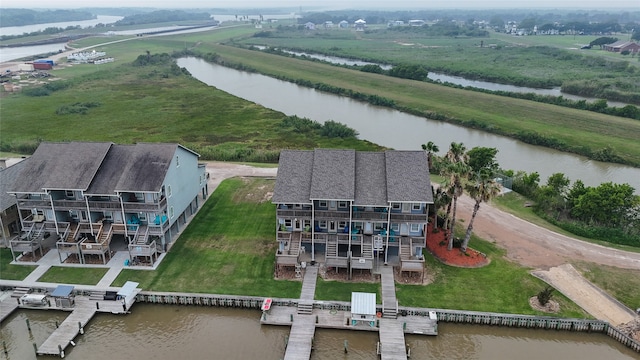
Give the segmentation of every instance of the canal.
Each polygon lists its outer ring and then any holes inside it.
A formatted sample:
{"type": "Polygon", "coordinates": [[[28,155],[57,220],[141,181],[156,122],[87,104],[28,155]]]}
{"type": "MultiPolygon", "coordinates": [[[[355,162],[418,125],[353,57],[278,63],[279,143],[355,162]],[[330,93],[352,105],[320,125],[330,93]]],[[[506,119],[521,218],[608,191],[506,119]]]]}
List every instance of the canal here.
{"type": "MultiPolygon", "coordinates": [[[[135,358],[160,360],[209,358],[214,359],[282,359],[289,327],[259,325],[260,312],[256,310],[173,305],[135,304],[130,315],[98,314],[85,329],[85,334],[76,338],[76,347],[67,347],[65,359],[80,359],[105,360],[135,358]]],[[[440,323],[438,336],[433,337],[410,335],[405,338],[413,360],[450,359],[479,359],[517,358],[523,360],[554,359],[636,359],[638,354],[603,334],[574,333],[565,331],[536,330],[440,323]]],[[[36,358],[32,343],[40,345],[55,328],[55,324],[63,321],[67,313],[48,310],[20,310],[3,322],[0,334],[8,349],[8,355],[1,354],[0,358],[28,360],[36,358]],[[28,317],[32,331],[30,335],[25,323],[28,317]]],[[[374,332],[327,330],[316,330],[311,360],[349,359],[362,360],[377,360],[375,352],[378,334],[374,332]],[[344,353],[344,340],[348,343],[348,353],[344,353]]]]}
{"type": "Polygon", "coordinates": [[[463,142],[468,149],[478,146],[498,148],[497,160],[503,168],[530,172],[537,171],[541,176],[541,182],[546,183],[547,178],[554,173],[564,173],[572,182],[579,179],[589,186],[595,186],[603,182],[628,183],[638,191],[640,187],[640,169],[623,165],[593,161],[581,156],[562,152],[543,147],[529,145],[513,139],[455,125],[411,115],[390,109],[374,106],[347,98],[325,93],[258,74],[244,72],[214,64],[208,63],[198,58],[186,57],[178,60],[178,65],[185,68],[197,79],[209,85],[236,96],[286,114],[307,118],[321,122],[332,120],[345,124],[357,130],[361,138],[383,146],[401,150],[413,150],[420,149],[422,144],[433,141],[440,147],[442,153],[446,152],[451,142],[463,142]]]}

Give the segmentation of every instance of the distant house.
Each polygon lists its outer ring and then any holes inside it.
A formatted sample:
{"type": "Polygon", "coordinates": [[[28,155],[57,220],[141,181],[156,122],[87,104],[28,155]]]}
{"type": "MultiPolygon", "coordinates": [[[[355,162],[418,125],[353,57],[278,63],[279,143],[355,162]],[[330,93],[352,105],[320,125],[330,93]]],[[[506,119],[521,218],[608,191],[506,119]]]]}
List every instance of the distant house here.
{"type": "Polygon", "coordinates": [[[20,237],[9,242],[14,259],[24,254],[41,255],[49,248],[56,248],[60,262],[71,261],[83,264],[96,257],[104,263],[114,250],[128,251],[131,260],[149,261],[153,263],[159,254],[167,251],[174,242],[189,216],[193,215],[208,196],[206,167],[198,163],[198,154],[178,144],[161,144],[141,143],[133,145],[120,145],[109,143],[72,142],[68,143],[42,143],[25,163],[8,192],[15,197],[22,232],[20,237]]]}
{"type": "Polygon", "coordinates": [[[18,237],[21,229],[17,207],[16,198],[8,194],[9,186],[13,184],[26,163],[26,159],[11,165],[4,160],[0,169],[0,233],[2,241],[0,246],[9,247],[10,241],[18,237]]]}
{"type": "Polygon", "coordinates": [[[345,20],[341,21],[340,21],[338,25],[340,29],[341,28],[347,28],[349,27],[349,23],[345,20]]]}
{"type": "Polygon", "coordinates": [[[304,25],[305,29],[310,30],[315,30],[316,27],[314,23],[310,22],[308,22],[304,25]]]}
{"type": "Polygon", "coordinates": [[[409,20],[409,22],[408,22],[410,26],[414,26],[416,27],[425,25],[427,23],[423,20],[409,20]]]}
{"type": "Polygon", "coordinates": [[[400,20],[395,20],[397,21],[391,21],[386,25],[389,27],[405,26],[404,25],[404,21],[400,20]]]}
{"type": "Polygon", "coordinates": [[[333,22],[331,21],[325,21],[324,24],[324,28],[326,29],[333,28],[334,26],[333,22]]]}
{"type": "Polygon", "coordinates": [[[615,52],[619,52],[619,53],[627,51],[631,53],[636,53],[640,52],[640,44],[632,41],[627,41],[622,40],[609,44],[602,46],[606,51],[615,52]]]}
{"type": "Polygon", "coordinates": [[[276,220],[278,248],[275,261],[278,267],[293,266],[300,263],[303,255],[310,256],[310,261],[324,261],[327,267],[337,268],[372,270],[375,263],[382,262],[400,266],[400,271],[423,271],[422,249],[426,246],[426,227],[429,207],[433,199],[425,151],[403,151],[363,152],[352,150],[339,150],[317,149],[313,151],[285,150],[281,152],[276,183],[272,200],[276,205],[276,220]]]}
{"type": "Polygon", "coordinates": [[[364,31],[364,30],[366,27],[366,21],[362,19],[359,19],[354,22],[354,26],[357,32],[358,31],[364,31]]]}

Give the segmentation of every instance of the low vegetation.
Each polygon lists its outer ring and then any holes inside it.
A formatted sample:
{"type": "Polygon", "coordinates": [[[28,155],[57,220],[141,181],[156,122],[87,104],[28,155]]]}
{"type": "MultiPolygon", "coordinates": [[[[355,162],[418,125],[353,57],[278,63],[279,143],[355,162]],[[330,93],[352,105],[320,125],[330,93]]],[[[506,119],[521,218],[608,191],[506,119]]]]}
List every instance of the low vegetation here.
{"type": "Polygon", "coordinates": [[[623,269],[614,267],[583,262],[578,262],[573,264],[577,270],[579,270],[584,277],[633,310],[640,308],[640,270],[623,269]]]}
{"type": "Polygon", "coordinates": [[[25,265],[12,265],[11,263],[13,259],[10,248],[0,248],[0,278],[7,280],[24,280],[37,266],[25,265]]]}
{"type": "Polygon", "coordinates": [[[53,266],[36,281],[45,282],[67,284],[75,284],[96,285],[102,278],[108,270],[107,268],[65,267],[53,266]]]}

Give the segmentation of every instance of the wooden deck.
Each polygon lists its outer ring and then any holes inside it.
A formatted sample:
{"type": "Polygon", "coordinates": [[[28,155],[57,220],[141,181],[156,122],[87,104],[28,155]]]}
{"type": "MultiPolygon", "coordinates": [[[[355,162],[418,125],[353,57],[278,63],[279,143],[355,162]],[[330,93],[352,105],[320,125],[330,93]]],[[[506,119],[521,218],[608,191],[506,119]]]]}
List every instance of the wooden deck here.
{"type": "Polygon", "coordinates": [[[380,338],[380,354],[382,360],[405,360],[407,359],[405,342],[403,329],[403,325],[396,320],[383,318],[380,321],[380,330],[379,334],[380,338]]]}
{"type": "Polygon", "coordinates": [[[380,269],[381,277],[382,299],[382,307],[383,317],[393,319],[397,318],[397,309],[398,305],[397,300],[395,294],[395,287],[394,272],[393,267],[385,266],[380,269]]]}
{"type": "Polygon", "coordinates": [[[309,300],[313,301],[314,299],[318,273],[318,265],[314,266],[306,266],[303,282],[300,299],[303,300],[309,300]]]}
{"type": "Polygon", "coordinates": [[[293,322],[284,358],[286,360],[291,360],[308,359],[310,358],[313,342],[313,338],[315,331],[315,318],[311,315],[296,315],[293,322]]]}
{"type": "Polygon", "coordinates": [[[0,322],[4,321],[6,317],[8,317],[14,311],[18,308],[18,302],[16,298],[11,297],[7,297],[1,302],[0,303],[0,322]]]}
{"type": "Polygon", "coordinates": [[[120,301],[90,300],[89,297],[81,296],[76,296],[75,301],[75,306],[72,308],[59,308],[51,307],[46,309],[55,309],[67,311],[71,311],[71,313],[45,341],[37,350],[37,355],[54,355],[64,357],[63,352],[73,339],[79,334],[84,332],[84,328],[94,315],[98,312],[102,312],[116,314],[126,314],[133,303],[133,299],[124,304],[120,301]]]}

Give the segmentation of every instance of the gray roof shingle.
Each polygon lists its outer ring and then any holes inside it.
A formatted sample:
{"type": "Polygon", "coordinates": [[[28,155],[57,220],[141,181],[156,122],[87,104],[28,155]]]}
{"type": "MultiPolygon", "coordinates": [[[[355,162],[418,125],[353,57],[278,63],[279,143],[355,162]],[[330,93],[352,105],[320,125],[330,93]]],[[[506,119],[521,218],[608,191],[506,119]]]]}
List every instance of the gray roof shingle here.
{"type": "Polygon", "coordinates": [[[16,203],[16,197],[9,194],[8,192],[14,185],[22,170],[28,163],[29,157],[13,165],[3,169],[0,169],[0,211],[4,211],[12,206],[16,203]]]}
{"type": "Polygon", "coordinates": [[[303,203],[307,204],[310,203],[310,193],[314,153],[313,151],[293,150],[283,150],[280,154],[277,178],[272,199],[276,203],[303,203]]]}
{"type": "Polygon", "coordinates": [[[420,202],[433,203],[433,198],[428,169],[426,153],[422,151],[357,152],[353,150],[337,150],[317,149],[313,151],[285,150],[281,152],[277,179],[272,200],[276,203],[308,203],[312,200],[354,200],[354,205],[385,206],[390,202],[420,202]]]}
{"type": "Polygon", "coordinates": [[[168,169],[179,144],[161,144],[139,143],[135,145],[130,153],[126,162],[122,167],[122,174],[115,188],[116,191],[122,191],[159,192],[161,188],[168,169]]]}
{"type": "Polygon", "coordinates": [[[432,203],[433,199],[428,168],[427,157],[425,151],[385,151],[386,163],[387,191],[388,201],[393,202],[423,202],[432,203]]]}
{"type": "Polygon", "coordinates": [[[29,163],[23,170],[11,190],[15,192],[31,193],[42,192],[46,189],[59,190],[65,189],[70,190],[86,190],[93,179],[102,161],[113,143],[71,142],[72,143],[41,143],[31,157],[29,163]]]}
{"type": "Polygon", "coordinates": [[[314,153],[313,169],[312,176],[310,198],[315,199],[338,200],[353,200],[355,196],[355,150],[350,150],[317,149],[314,153]]]}
{"type": "Polygon", "coordinates": [[[387,201],[385,154],[381,152],[356,152],[356,181],[354,205],[363,206],[387,206],[387,201]]]}

